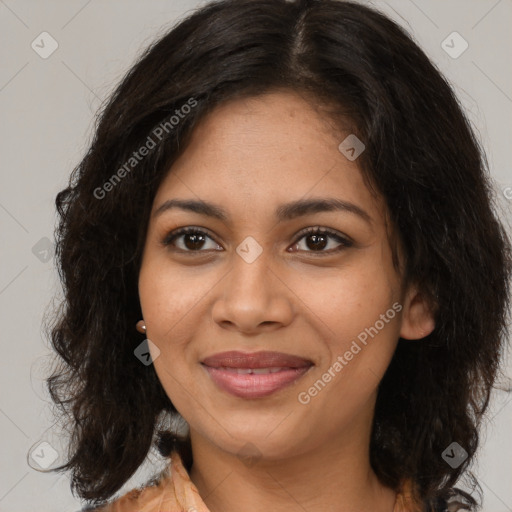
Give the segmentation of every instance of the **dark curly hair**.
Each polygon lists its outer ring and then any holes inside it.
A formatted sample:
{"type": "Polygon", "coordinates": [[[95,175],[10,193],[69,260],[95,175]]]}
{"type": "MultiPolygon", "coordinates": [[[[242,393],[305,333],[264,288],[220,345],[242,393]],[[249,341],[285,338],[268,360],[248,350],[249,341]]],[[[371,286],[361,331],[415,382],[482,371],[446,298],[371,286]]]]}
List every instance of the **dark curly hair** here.
{"type": "MultiPolygon", "coordinates": [[[[403,478],[412,478],[426,511],[441,510],[455,493],[454,486],[473,460],[479,441],[479,431],[497,375],[508,332],[508,307],[510,303],[511,244],[493,207],[494,199],[485,156],[449,84],[402,28],[377,11],[353,2],[330,0],[222,0],[199,8],[148,48],[129,71],[98,116],[90,149],[71,175],[68,186],[57,194],[56,255],[64,292],[63,307],[48,330],[52,345],[59,357],[47,384],[57,410],[70,419],[71,436],[67,463],[53,470],[72,472],[72,492],[97,505],[112,497],[141,465],[153,445],[165,456],[175,447],[190,459],[189,445],[159,427],[159,416],[177,412],[161,385],[152,365],[143,366],[133,353],[144,337],[133,328],[142,315],[138,294],[138,276],[152,201],[161,181],[187,145],[194,127],[207,113],[229,99],[254,96],[277,89],[294,90],[320,105],[330,105],[329,114],[339,127],[348,128],[367,145],[358,161],[367,185],[383,196],[404,248],[404,283],[416,283],[435,311],[436,329],[418,343],[400,339],[391,363],[379,386],[370,447],[371,464],[382,483],[396,490],[403,478]],[[455,440],[470,454],[460,466],[453,470],[440,455],[455,440]],[[134,155],[157,132],[156,146],[135,162],[134,155]],[[168,121],[178,115],[179,123],[168,121]]],[[[479,506],[474,497],[461,491],[468,509],[479,506]]]]}

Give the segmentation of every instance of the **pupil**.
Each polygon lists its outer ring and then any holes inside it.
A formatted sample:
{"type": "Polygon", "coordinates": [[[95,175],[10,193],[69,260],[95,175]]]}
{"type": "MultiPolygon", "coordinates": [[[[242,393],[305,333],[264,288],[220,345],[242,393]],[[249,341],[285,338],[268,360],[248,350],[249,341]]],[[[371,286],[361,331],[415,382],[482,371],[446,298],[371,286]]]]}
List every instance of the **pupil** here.
{"type": "Polygon", "coordinates": [[[313,241],[313,245],[308,243],[307,242],[308,248],[312,249],[316,248],[317,249],[323,249],[326,245],[326,236],[322,234],[318,235],[319,234],[313,234],[315,235],[310,235],[308,238],[313,241]]]}
{"type": "Polygon", "coordinates": [[[204,242],[204,236],[200,234],[187,234],[185,238],[185,244],[188,249],[197,249],[201,248],[201,247],[204,242]],[[186,242],[191,241],[191,244],[186,242]]]}

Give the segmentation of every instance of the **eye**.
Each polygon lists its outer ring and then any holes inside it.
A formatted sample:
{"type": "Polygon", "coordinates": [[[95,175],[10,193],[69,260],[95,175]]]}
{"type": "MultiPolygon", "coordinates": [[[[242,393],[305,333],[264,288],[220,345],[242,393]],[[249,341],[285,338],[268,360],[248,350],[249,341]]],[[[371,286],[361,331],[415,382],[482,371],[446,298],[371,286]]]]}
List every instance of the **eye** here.
{"type": "MultiPolygon", "coordinates": [[[[353,246],[353,242],[349,239],[341,235],[336,231],[327,228],[311,227],[300,232],[292,247],[297,250],[313,253],[317,256],[328,255],[342,250],[349,247],[353,246]],[[306,240],[305,249],[300,247],[302,239],[306,240]],[[333,243],[335,247],[330,247],[333,243]],[[324,250],[327,246],[328,250],[324,250]]],[[[172,232],[166,235],[162,242],[163,246],[174,246],[178,251],[192,253],[205,252],[208,250],[215,250],[220,251],[224,249],[203,229],[195,227],[185,227],[172,232]],[[208,240],[211,242],[208,248],[208,240]]]]}
{"type": "Polygon", "coordinates": [[[174,246],[182,252],[204,252],[207,250],[219,250],[219,246],[207,232],[201,229],[193,227],[188,227],[184,228],[181,228],[168,234],[162,241],[163,246],[174,246]],[[213,243],[213,247],[203,247],[208,239],[213,243]],[[180,247],[180,243],[176,244],[175,241],[182,238],[180,247]]]}
{"type": "Polygon", "coordinates": [[[338,252],[346,248],[353,246],[353,242],[349,239],[341,235],[337,232],[327,228],[311,227],[301,232],[292,247],[299,250],[305,250],[306,252],[319,253],[314,255],[317,256],[329,255],[333,253],[338,252]],[[300,243],[304,238],[306,249],[300,249],[300,243]],[[323,250],[328,246],[330,250],[323,250]],[[332,241],[334,241],[334,248],[331,246],[333,245],[332,241]],[[336,242],[339,245],[336,247],[336,242]]]}

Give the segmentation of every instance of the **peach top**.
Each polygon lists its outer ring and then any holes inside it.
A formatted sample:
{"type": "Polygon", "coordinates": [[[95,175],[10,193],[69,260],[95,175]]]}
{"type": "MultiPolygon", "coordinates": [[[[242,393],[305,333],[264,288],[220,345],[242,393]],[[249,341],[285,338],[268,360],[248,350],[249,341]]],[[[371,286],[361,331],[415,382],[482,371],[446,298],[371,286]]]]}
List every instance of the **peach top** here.
{"type": "MultiPolygon", "coordinates": [[[[161,473],[158,483],[130,491],[113,502],[103,507],[94,509],[94,512],[210,512],[199,494],[198,490],[191,480],[177,451],[170,454],[170,465],[161,473]]],[[[411,492],[411,481],[405,481],[401,491],[397,496],[393,512],[422,512],[422,507],[413,500],[411,492]]]]}

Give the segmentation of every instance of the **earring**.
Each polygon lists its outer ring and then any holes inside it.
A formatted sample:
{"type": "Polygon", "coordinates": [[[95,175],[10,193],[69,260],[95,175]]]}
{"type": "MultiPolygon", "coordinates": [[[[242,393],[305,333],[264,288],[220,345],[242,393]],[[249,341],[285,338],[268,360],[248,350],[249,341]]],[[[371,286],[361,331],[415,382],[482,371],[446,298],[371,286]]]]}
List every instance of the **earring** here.
{"type": "Polygon", "coordinates": [[[144,334],[146,331],[146,326],[143,320],[137,321],[136,328],[139,332],[144,334]]]}

